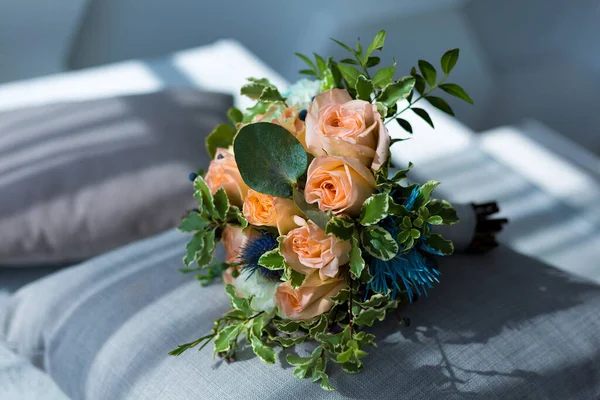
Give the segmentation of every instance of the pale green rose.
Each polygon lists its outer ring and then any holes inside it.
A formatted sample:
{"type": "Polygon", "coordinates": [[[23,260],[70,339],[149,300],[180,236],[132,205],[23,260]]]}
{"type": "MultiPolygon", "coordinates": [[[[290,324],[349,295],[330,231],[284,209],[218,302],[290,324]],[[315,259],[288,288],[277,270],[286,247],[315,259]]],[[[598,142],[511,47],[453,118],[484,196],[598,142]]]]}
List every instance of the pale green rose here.
{"type": "Polygon", "coordinates": [[[287,91],[283,95],[288,98],[286,101],[289,106],[296,106],[300,109],[307,109],[310,105],[313,99],[321,90],[322,81],[316,80],[314,81],[306,79],[302,79],[290,86],[287,91]]]}
{"type": "Polygon", "coordinates": [[[250,272],[242,269],[241,273],[235,280],[234,285],[239,294],[246,298],[252,297],[250,304],[251,308],[257,311],[263,311],[269,315],[273,315],[276,310],[275,295],[279,282],[273,282],[263,277],[258,273],[249,274],[250,272]]]}

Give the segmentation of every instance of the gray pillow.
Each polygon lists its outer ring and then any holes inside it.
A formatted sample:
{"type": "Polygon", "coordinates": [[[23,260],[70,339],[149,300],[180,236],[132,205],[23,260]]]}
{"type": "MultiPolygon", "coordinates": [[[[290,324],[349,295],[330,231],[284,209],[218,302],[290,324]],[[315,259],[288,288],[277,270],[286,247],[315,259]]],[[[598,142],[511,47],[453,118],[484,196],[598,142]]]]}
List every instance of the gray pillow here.
{"type": "Polygon", "coordinates": [[[233,104],[229,95],[202,92],[191,89],[180,89],[145,95],[121,97],[92,101],[51,105],[0,113],[0,260],[0,265],[32,265],[65,263],[88,258],[119,246],[173,227],[186,209],[194,206],[188,174],[200,168],[205,168],[209,161],[204,148],[204,137],[224,119],[227,108],[233,104]]]}
{"type": "MultiPolygon", "coordinates": [[[[13,348],[43,366],[64,392],[73,399],[103,400],[112,399],[184,400],[189,399],[337,399],[341,398],[372,399],[517,399],[591,399],[600,397],[600,317],[600,287],[518,254],[504,247],[483,255],[457,255],[441,259],[442,283],[431,290],[429,296],[401,310],[402,316],[412,318],[410,327],[399,327],[393,316],[373,329],[379,344],[365,360],[365,372],[347,376],[332,365],[331,382],[339,391],[326,393],[310,381],[294,379],[289,364],[267,365],[252,357],[248,348],[238,355],[238,362],[228,365],[213,359],[210,348],[200,352],[192,350],[177,358],[166,355],[175,345],[190,341],[209,332],[213,322],[230,306],[221,284],[201,288],[193,278],[177,273],[187,238],[176,232],[170,232],[126,247],[57,273],[21,289],[11,300],[0,319],[0,330],[13,348]]],[[[297,352],[303,354],[308,349],[300,347],[297,352]]]]}

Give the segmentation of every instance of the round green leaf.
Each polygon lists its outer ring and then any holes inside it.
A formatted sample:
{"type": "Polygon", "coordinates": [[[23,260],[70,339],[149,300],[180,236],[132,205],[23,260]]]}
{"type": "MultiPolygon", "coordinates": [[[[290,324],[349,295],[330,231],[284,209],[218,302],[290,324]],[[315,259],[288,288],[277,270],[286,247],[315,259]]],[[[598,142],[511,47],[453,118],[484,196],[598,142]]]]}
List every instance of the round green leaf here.
{"type": "Polygon", "coordinates": [[[306,172],[308,159],[307,154],[302,145],[293,135],[284,128],[275,124],[262,122],[246,125],[239,131],[234,142],[234,148],[235,158],[241,175],[245,183],[251,188],[261,193],[279,197],[292,198],[292,189],[298,178],[306,172]]]}

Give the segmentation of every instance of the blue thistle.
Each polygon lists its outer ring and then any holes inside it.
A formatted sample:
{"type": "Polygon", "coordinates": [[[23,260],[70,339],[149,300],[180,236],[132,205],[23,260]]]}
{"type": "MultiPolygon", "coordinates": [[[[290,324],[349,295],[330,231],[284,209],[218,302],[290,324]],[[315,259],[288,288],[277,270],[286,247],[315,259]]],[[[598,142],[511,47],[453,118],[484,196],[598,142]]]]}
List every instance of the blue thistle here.
{"type": "MultiPolygon", "coordinates": [[[[393,259],[385,261],[368,255],[365,260],[368,264],[370,273],[373,277],[372,281],[367,284],[367,293],[371,291],[384,294],[391,292],[391,296],[394,300],[399,292],[406,290],[410,302],[415,293],[419,295],[427,295],[427,289],[432,288],[434,282],[439,282],[438,278],[440,274],[436,267],[436,262],[429,254],[442,255],[440,253],[425,244],[423,239],[419,239],[407,254],[397,254],[393,259]]],[[[400,231],[392,218],[388,217],[381,222],[380,226],[389,232],[395,239],[400,231]]]]}
{"type": "Polygon", "coordinates": [[[249,271],[248,277],[257,272],[265,278],[271,280],[279,280],[282,275],[282,271],[273,271],[258,264],[260,257],[265,253],[278,247],[277,235],[269,232],[259,231],[259,236],[250,239],[241,247],[239,255],[240,264],[243,270],[249,271]]]}

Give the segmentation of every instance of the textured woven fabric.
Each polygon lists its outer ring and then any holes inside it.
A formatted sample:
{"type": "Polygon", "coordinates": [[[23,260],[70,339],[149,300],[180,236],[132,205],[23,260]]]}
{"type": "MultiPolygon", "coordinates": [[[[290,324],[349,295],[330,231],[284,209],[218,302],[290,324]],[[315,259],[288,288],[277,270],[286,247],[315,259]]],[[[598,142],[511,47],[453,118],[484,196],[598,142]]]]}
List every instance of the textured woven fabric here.
{"type": "Polygon", "coordinates": [[[28,108],[0,113],[0,207],[0,265],[36,265],[78,262],[112,249],[175,227],[185,209],[195,207],[187,176],[191,172],[208,166],[209,156],[203,151],[205,137],[217,124],[224,121],[226,112],[233,100],[230,96],[191,89],[173,89],[150,94],[28,108]]]}
{"type": "Polygon", "coordinates": [[[49,376],[33,366],[24,358],[15,354],[6,347],[4,343],[0,340],[0,399],[5,400],[69,400],[66,396],[57,386],[49,376]]]}
{"type": "MultiPolygon", "coordinates": [[[[202,288],[192,278],[178,273],[186,238],[177,233],[168,233],[119,250],[61,272],[25,287],[12,298],[2,326],[8,343],[42,364],[64,392],[73,399],[149,399],[174,400],[228,398],[235,399],[336,398],[423,399],[454,399],[471,398],[494,399],[530,398],[535,399],[594,399],[600,397],[600,288],[596,285],[573,277],[502,247],[486,255],[457,255],[441,260],[442,283],[431,290],[430,296],[400,310],[400,315],[411,319],[410,327],[400,327],[393,316],[374,328],[379,344],[365,361],[365,371],[357,375],[347,375],[331,365],[331,380],[337,392],[324,392],[317,385],[294,378],[282,355],[283,365],[269,366],[252,357],[248,348],[241,352],[236,363],[229,365],[213,359],[209,348],[201,352],[190,351],[177,358],[166,354],[177,345],[194,339],[210,331],[213,320],[229,307],[221,284],[202,288]]],[[[310,349],[308,345],[297,350],[302,354],[310,349]]]]}

